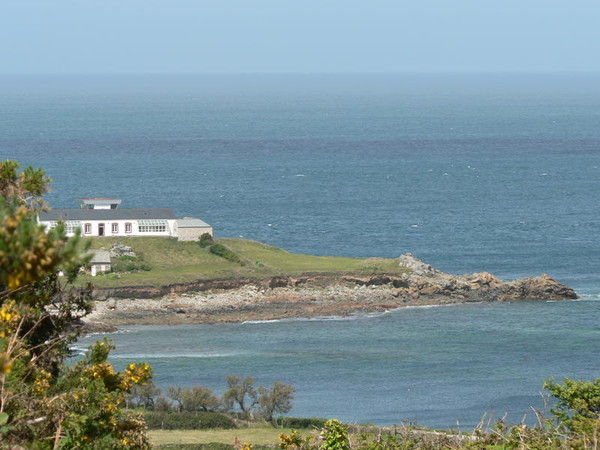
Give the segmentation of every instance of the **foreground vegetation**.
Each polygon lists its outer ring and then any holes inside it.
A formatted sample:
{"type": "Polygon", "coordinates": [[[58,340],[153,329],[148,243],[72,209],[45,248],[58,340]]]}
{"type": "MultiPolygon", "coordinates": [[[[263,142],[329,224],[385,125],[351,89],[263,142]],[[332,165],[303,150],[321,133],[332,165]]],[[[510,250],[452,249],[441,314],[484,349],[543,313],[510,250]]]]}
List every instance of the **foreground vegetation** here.
{"type": "MultiPolygon", "coordinates": [[[[326,274],[368,274],[379,273],[400,274],[406,272],[395,259],[371,258],[364,259],[356,258],[305,255],[291,253],[279,248],[253,241],[242,239],[219,238],[207,245],[199,241],[189,242],[181,242],[171,238],[157,237],[103,237],[101,238],[86,238],[92,249],[108,248],[117,243],[128,245],[138,255],[139,261],[131,262],[139,265],[141,269],[128,272],[107,274],[98,277],[84,276],[80,277],[80,282],[91,282],[100,287],[139,286],[158,286],[171,284],[192,282],[201,279],[232,278],[266,278],[277,276],[321,273],[326,274]]],[[[124,261],[114,261],[122,266],[124,261]]]]}
{"type": "Polygon", "coordinates": [[[46,192],[49,181],[43,171],[29,168],[20,173],[15,161],[0,162],[0,448],[66,449],[79,448],[149,448],[142,416],[125,411],[122,407],[126,397],[133,386],[147,382],[153,373],[146,363],[128,364],[123,372],[116,372],[107,360],[112,345],[106,340],[92,346],[85,357],[68,366],[69,346],[78,338],[77,321],[92,310],[91,286],[72,287],[84,261],[81,256],[85,248],[78,237],[67,239],[62,224],[48,232],[37,223],[37,211],[43,204],[40,197],[46,192]]]}

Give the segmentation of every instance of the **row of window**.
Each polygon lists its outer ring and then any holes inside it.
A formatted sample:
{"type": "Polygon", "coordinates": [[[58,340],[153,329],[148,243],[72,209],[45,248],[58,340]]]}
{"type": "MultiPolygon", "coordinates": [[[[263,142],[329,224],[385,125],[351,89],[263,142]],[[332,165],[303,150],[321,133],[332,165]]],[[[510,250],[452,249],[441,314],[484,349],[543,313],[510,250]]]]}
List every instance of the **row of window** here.
{"type": "Polygon", "coordinates": [[[139,232],[165,232],[166,230],[166,225],[139,225],[139,232]]]}
{"type": "MultiPolygon", "coordinates": [[[[162,220],[140,220],[138,223],[138,229],[140,233],[159,233],[168,231],[166,221],[162,220]]],[[[74,234],[79,229],[83,228],[84,234],[92,234],[92,223],[83,223],[83,227],[80,221],[66,221],[64,224],[66,233],[74,234]]],[[[119,234],[119,223],[110,223],[111,234],[119,234]]],[[[124,229],[125,233],[132,233],[133,228],[132,223],[128,222],[124,224],[124,229]]],[[[104,224],[99,224],[98,234],[103,235],[108,231],[104,224]]],[[[58,222],[50,222],[50,228],[55,228],[58,222]]]]}
{"type": "MultiPolygon", "coordinates": [[[[90,223],[84,223],[84,234],[91,234],[92,232],[92,224],[90,223]]],[[[112,234],[116,234],[119,233],[119,224],[117,223],[113,223],[112,222],[111,227],[112,234]]],[[[125,233],[131,233],[132,231],[132,223],[125,223],[125,233]]],[[[105,225],[101,224],[100,223],[99,227],[103,227],[105,225]]],[[[69,229],[67,228],[66,232],[69,232],[69,229]]],[[[140,226],[140,230],[141,232],[141,228],[140,226]]]]}

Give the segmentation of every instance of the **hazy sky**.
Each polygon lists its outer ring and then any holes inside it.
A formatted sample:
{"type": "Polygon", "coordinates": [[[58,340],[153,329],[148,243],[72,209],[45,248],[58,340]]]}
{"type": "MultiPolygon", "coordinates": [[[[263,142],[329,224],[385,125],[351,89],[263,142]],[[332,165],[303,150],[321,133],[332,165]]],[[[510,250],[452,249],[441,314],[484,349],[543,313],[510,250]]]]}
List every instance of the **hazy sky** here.
{"type": "Polygon", "coordinates": [[[0,0],[0,73],[157,73],[356,72],[600,71],[600,0],[592,0],[284,0],[0,0]]]}

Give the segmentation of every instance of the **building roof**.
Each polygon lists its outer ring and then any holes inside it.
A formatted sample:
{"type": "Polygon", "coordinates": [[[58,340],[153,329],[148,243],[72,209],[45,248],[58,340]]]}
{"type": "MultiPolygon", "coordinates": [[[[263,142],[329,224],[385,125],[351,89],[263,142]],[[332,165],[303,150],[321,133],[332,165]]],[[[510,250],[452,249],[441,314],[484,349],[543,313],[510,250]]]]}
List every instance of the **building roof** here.
{"type": "Polygon", "coordinates": [[[114,204],[118,205],[122,203],[122,199],[108,198],[85,198],[80,200],[81,204],[92,205],[110,205],[114,204]]]}
{"type": "Polygon", "coordinates": [[[211,226],[210,225],[200,219],[196,218],[186,217],[182,219],[177,219],[177,227],[180,228],[208,228],[211,226]]]}
{"type": "Polygon", "coordinates": [[[88,220],[128,220],[151,219],[175,219],[176,217],[172,208],[126,208],[124,209],[57,209],[46,212],[40,212],[39,217],[40,221],[47,221],[88,220]]]}
{"type": "Polygon", "coordinates": [[[92,255],[92,257],[90,261],[91,264],[110,264],[111,260],[109,252],[105,250],[92,250],[88,253],[92,255]]]}

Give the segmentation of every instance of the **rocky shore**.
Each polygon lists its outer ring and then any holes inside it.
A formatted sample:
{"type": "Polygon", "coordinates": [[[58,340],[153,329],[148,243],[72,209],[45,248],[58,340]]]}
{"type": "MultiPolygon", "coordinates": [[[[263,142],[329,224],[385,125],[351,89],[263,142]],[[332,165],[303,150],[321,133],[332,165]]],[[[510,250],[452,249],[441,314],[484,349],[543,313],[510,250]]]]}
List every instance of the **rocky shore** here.
{"type": "Polygon", "coordinates": [[[407,269],[405,274],[360,276],[346,275],[306,275],[295,277],[276,277],[265,280],[240,279],[230,280],[209,280],[183,285],[166,286],[161,288],[133,287],[117,289],[95,290],[96,309],[84,322],[87,332],[111,331],[120,326],[136,324],[177,324],[235,322],[305,317],[340,316],[363,313],[375,313],[406,306],[439,305],[455,303],[532,300],[565,300],[578,298],[575,291],[546,275],[509,281],[503,281],[487,272],[459,275],[444,273],[408,254],[399,257],[399,265],[407,269]]]}

